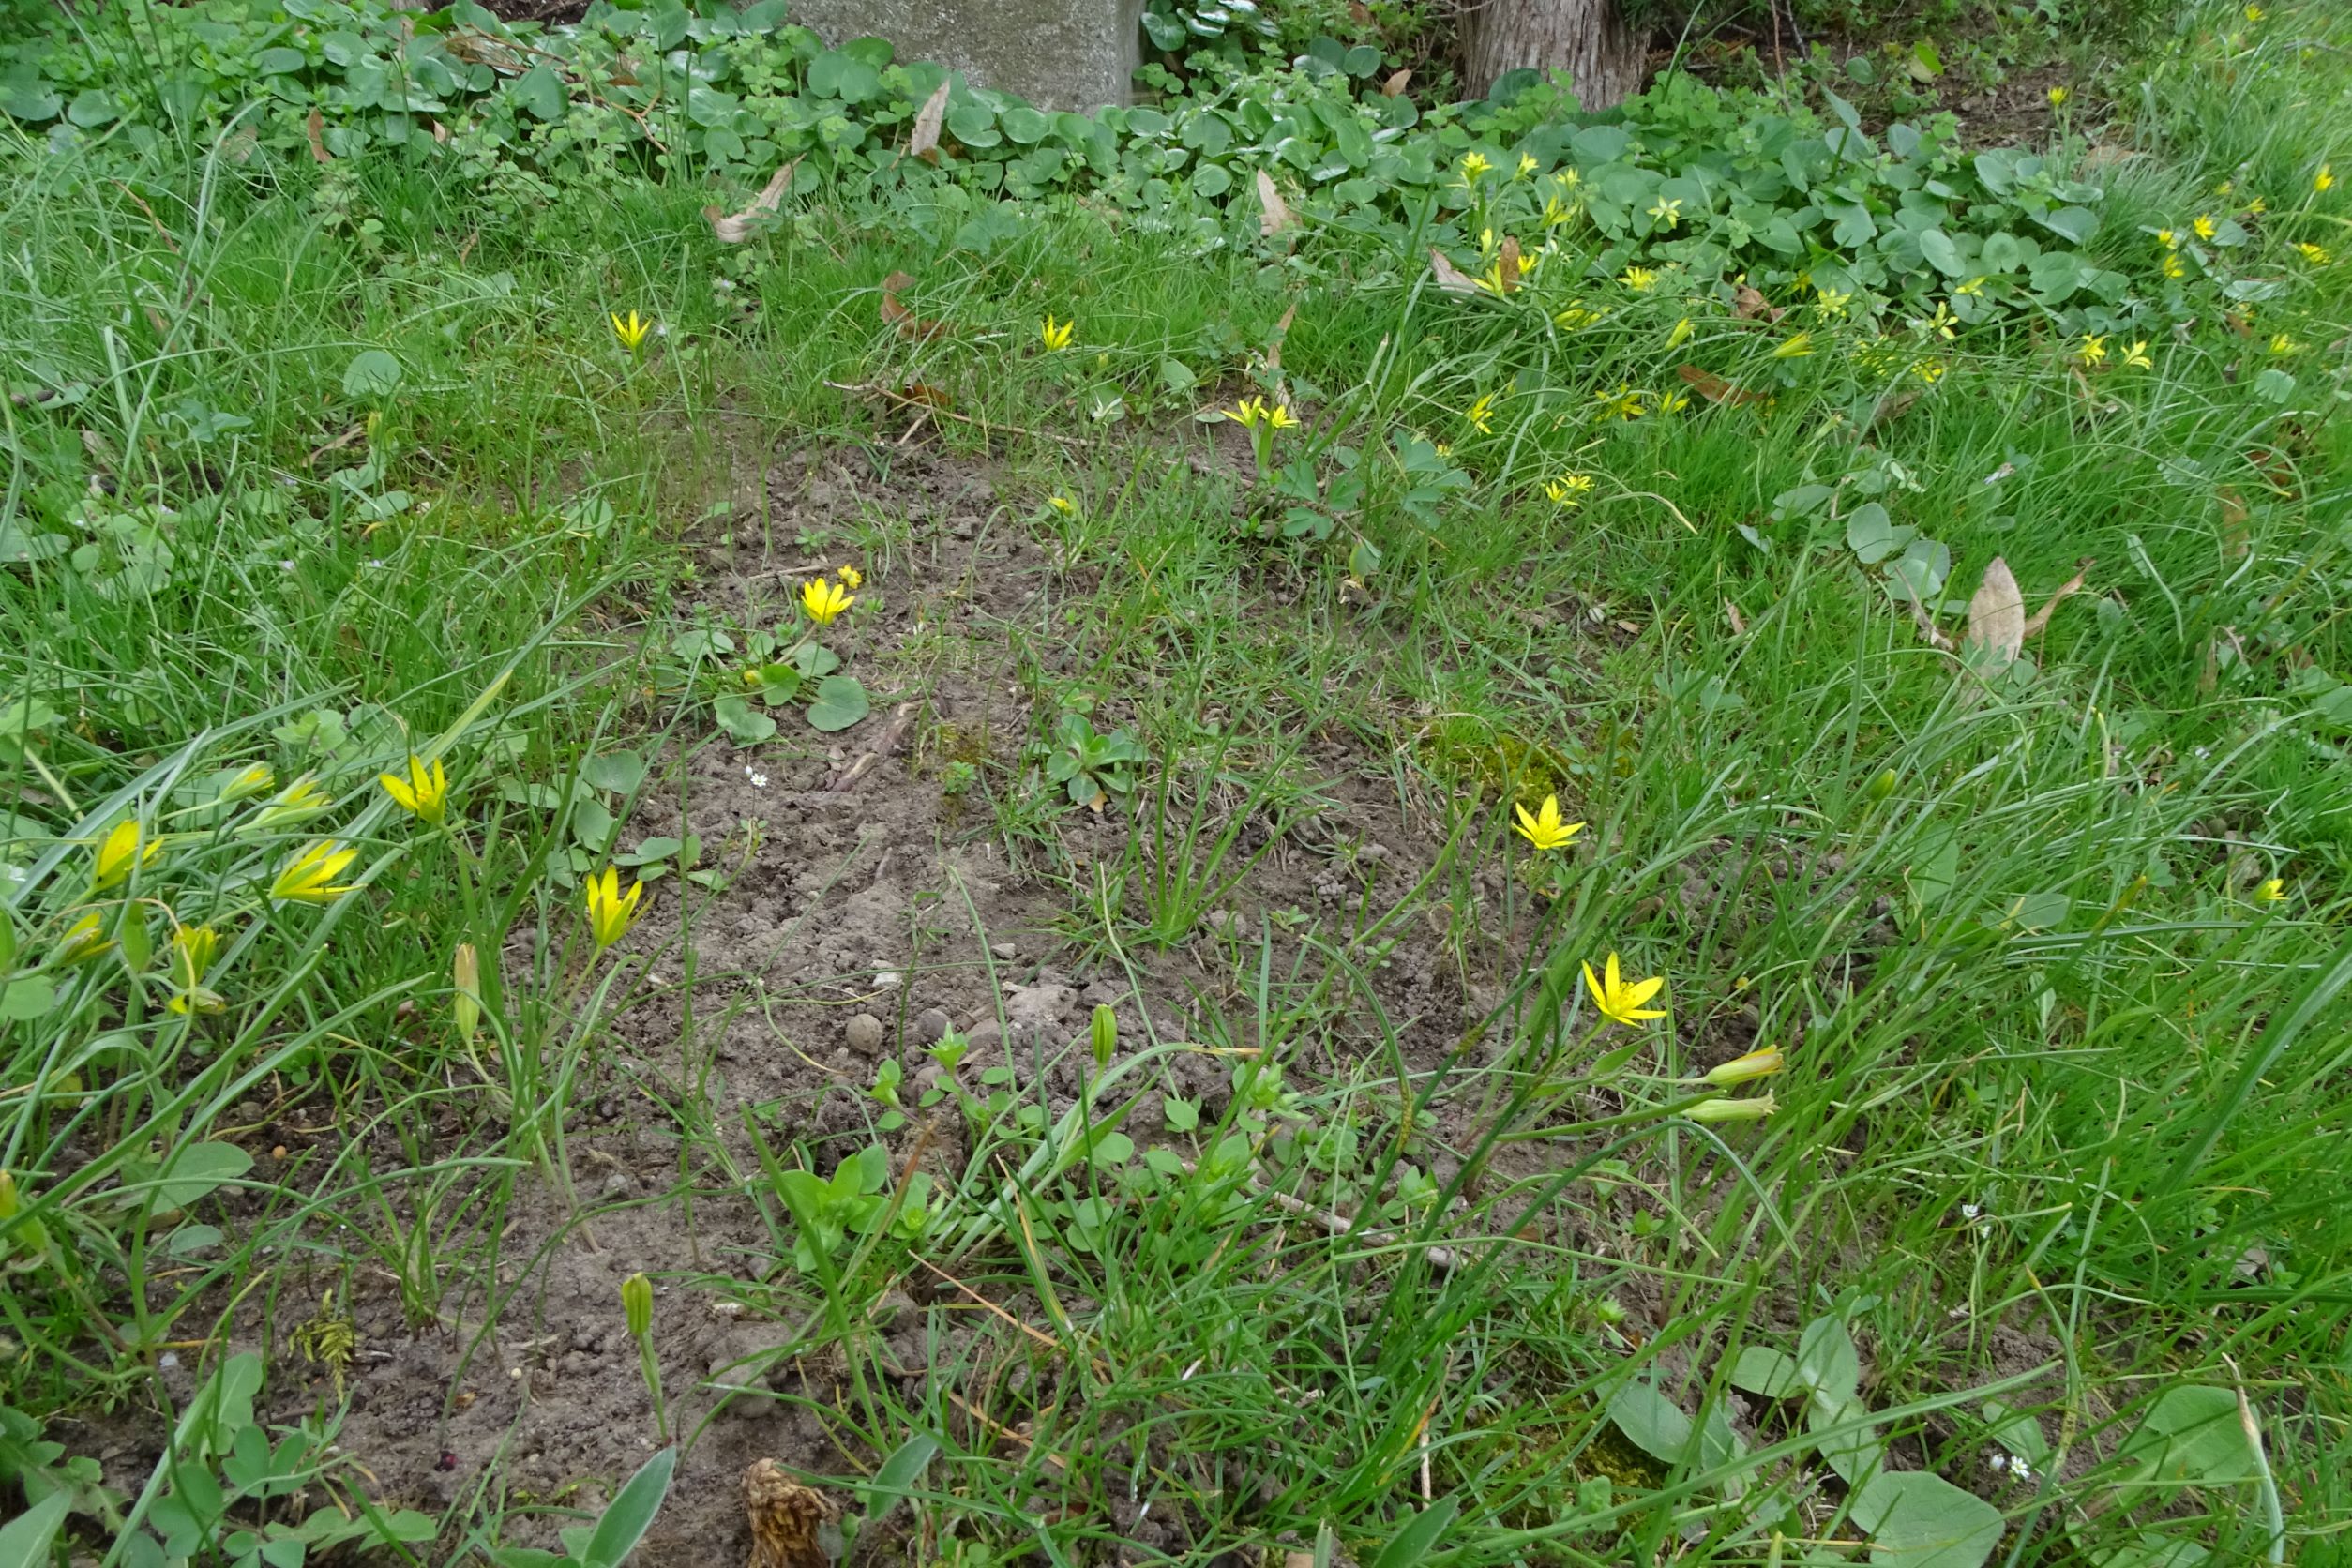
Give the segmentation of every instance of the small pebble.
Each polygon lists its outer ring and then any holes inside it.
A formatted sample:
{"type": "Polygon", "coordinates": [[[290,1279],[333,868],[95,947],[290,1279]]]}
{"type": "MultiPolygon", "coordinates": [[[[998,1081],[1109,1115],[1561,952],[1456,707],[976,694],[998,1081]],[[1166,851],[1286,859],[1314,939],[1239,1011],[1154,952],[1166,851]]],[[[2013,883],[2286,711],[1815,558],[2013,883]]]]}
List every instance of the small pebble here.
{"type": "Polygon", "coordinates": [[[850,1048],[863,1055],[873,1056],[881,1052],[885,1035],[884,1028],[881,1020],[872,1014],[861,1013],[852,1018],[846,1027],[846,1040],[850,1048]]]}
{"type": "Polygon", "coordinates": [[[952,1019],[943,1009],[933,1007],[923,1010],[913,1020],[912,1033],[916,1043],[927,1046],[937,1042],[944,1037],[952,1029],[952,1019]]]}
{"type": "Polygon", "coordinates": [[[897,971],[884,970],[877,972],[874,983],[878,988],[886,989],[897,988],[902,982],[903,976],[897,971]]]}

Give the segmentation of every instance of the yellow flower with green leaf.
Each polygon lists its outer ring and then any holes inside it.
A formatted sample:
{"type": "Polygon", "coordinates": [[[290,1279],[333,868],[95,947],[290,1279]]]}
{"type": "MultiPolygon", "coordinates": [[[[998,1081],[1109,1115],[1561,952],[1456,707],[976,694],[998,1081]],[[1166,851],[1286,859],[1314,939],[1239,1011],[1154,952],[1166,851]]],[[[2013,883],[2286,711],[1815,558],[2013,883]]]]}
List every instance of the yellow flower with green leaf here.
{"type": "Polygon", "coordinates": [[[1775,1112],[1777,1107],[1773,1096],[1769,1093],[1760,1096],[1742,1098],[1711,1097],[1701,1101],[1688,1108],[1683,1114],[1696,1122],[1711,1124],[1763,1120],[1775,1112]]]}
{"type": "Polygon", "coordinates": [[[274,775],[268,764],[256,762],[249,765],[235,774],[222,786],[217,798],[219,804],[231,804],[268,792],[275,784],[274,775]]]}
{"type": "Polygon", "coordinates": [[[94,911],[79,917],[61,936],[54,953],[54,961],[63,966],[73,967],[87,963],[99,957],[113,947],[113,941],[103,933],[101,913],[94,911]]]}
{"type": "Polygon", "coordinates": [[[1041,324],[1040,337],[1044,348],[1048,351],[1063,351],[1070,345],[1075,326],[1075,320],[1059,322],[1049,313],[1041,324]]]}
{"type": "Polygon", "coordinates": [[[1494,398],[1492,394],[1481,394],[1464,413],[1465,421],[1481,434],[1492,434],[1492,417],[1494,411],[1494,398]]]}
{"type": "Polygon", "coordinates": [[[315,775],[306,773],[285,787],[255,814],[250,825],[257,831],[267,830],[307,820],[331,808],[335,801],[320,787],[315,775]]]}
{"type": "Polygon", "coordinates": [[[449,784],[443,763],[437,759],[429,764],[414,754],[409,757],[405,776],[379,774],[379,783],[395,804],[409,814],[436,826],[445,821],[449,784]]]}
{"type": "Polygon", "coordinates": [[[2192,221],[2192,231],[2199,240],[2211,241],[2216,237],[2218,231],[2217,219],[2209,215],[2200,215],[2192,221]]]}
{"type": "Polygon", "coordinates": [[[1487,158],[1480,153],[1474,151],[1465,155],[1459,164],[1459,172],[1465,185],[1474,184],[1490,171],[1493,166],[1487,158]]]}
{"type": "Polygon", "coordinates": [[[269,896],[273,901],[327,903],[352,891],[354,884],[338,883],[334,880],[344,872],[356,858],[357,852],[331,839],[318,839],[304,848],[282,866],[270,885],[269,896]]]}
{"type": "Polygon", "coordinates": [[[2314,192],[2323,194],[2332,188],[2336,182],[2330,164],[2323,163],[2314,173],[2313,183],[2314,192]]]}
{"type": "Polygon", "coordinates": [[[223,999],[202,985],[219,946],[219,933],[209,926],[179,927],[173,931],[168,963],[170,977],[176,992],[167,1004],[170,1010],[179,1014],[220,1012],[226,1003],[223,999]]]}
{"type": "Polygon", "coordinates": [[[116,824],[98,845],[94,859],[92,892],[102,891],[123,882],[135,865],[142,868],[153,864],[162,848],[162,840],[146,838],[140,822],[134,818],[116,824]]]}
{"type": "Polygon", "coordinates": [[[1690,317],[1681,317],[1669,333],[1666,346],[1669,351],[1679,347],[1695,336],[1695,326],[1690,317]]]}
{"type": "Polygon", "coordinates": [[[1593,489],[1593,479],[1588,475],[1577,473],[1567,473],[1547,481],[1545,488],[1546,495],[1557,505],[1564,509],[1573,510],[1581,505],[1593,489]]]}
{"type": "Polygon", "coordinates": [[[639,354],[654,324],[651,321],[642,318],[633,308],[626,319],[617,314],[611,314],[609,319],[614,335],[626,351],[633,355],[639,354]]]}
{"type": "Polygon", "coordinates": [[[1523,179],[1534,173],[1541,165],[1533,156],[1523,153],[1519,158],[1514,176],[1515,179],[1523,179]]]}
{"type": "Polygon", "coordinates": [[[1665,1011],[1643,1006],[1664,988],[1664,977],[1627,981],[1622,972],[1619,956],[1613,951],[1606,957],[1604,974],[1596,974],[1589,961],[1582,965],[1584,978],[1601,1014],[1615,1022],[1629,1026],[1666,1016],[1665,1011]]]}
{"type": "Polygon", "coordinates": [[[2061,107],[2071,98],[2071,89],[2064,84],[2051,86],[2047,91],[2047,100],[2053,108],[2061,107]]]}
{"type": "Polygon", "coordinates": [[[864,580],[862,572],[852,564],[843,564],[837,570],[837,575],[843,585],[848,588],[853,590],[860,588],[864,580]]]}
{"type": "Polygon", "coordinates": [[[2310,242],[2299,242],[2295,247],[2298,253],[2307,264],[2322,266],[2331,264],[2332,255],[2325,247],[2310,242]]]}
{"type": "Polygon", "coordinates": [[[2073,352],[2074,357],[2086,367],[2094,367],[2103,362],[2107,356],[2105,335],[2084,334],[2079,339],[2073,352]]]}
{"type": "Polygon", "coordinates": [[[1621,382],[1614,390],[1595,393],[1595,398],[1600,418],[1614,418],[1628,421],[1640,417],[1645,409],[1644,395],[1621,382]]]}
{"type": "Polygon", "coordinates": [[[2120,362],[2123,367],[2135,369],[2145,370],[2153,369],[2152,360],[2148,352],[2148,340],[2142,339],[2133,341],[2123,354],[2120,362]]]}
{"type": "Polygon", "coordinates": [[[588,877],[583,902],[591,931],[599,953],[624,937],[637,919],[644,888],[642,882],[634,882],[626,895],[620,892],[617,867],[609,866],[602,873],[588,877]]]}
{"type": "Polygon", "coordinates": [[[828,626],[855,602],[853,596],[828,578],[815,578],[803,584],[800,596],[802,607],[812,622],[819,626],[828,626]]]}
{"type": "Polygon", "coordinates": [[[1671,231],[1680,225],[1683,203],[1681,199],[1668,199],[1660,197],[1647,210],[1647,214],[1663,230],[1671,231]]]}
{"type": "Polygon", "coordinates": [[[1812,355],[1815,351],[1810,331],[1800,331],[1792,337],[1777,345],[1772,351],[1772,357],[1779,359],[1788,359],[1812,355]]]}
{"type": "Polygon", "coordinates": [[[1563,822],[1556,793],[1545,797],[1537,811],[1530,813],[1524,805],[1515,805],[1515,831],[1539,852],[1549,852],[1565,847],[1586,824],[1580,822],[1571,823],[1563,822]]]}
{"type": "Polygon", "coordinates": [[[1730,1088],[1761,1078],[1778,1074],[1786,1068],[1785,1057],[1781,1048],[1770,1047],[1749,1051],[1705,1073],[1700,1080],[1718,1088],[1730,1088]]]}

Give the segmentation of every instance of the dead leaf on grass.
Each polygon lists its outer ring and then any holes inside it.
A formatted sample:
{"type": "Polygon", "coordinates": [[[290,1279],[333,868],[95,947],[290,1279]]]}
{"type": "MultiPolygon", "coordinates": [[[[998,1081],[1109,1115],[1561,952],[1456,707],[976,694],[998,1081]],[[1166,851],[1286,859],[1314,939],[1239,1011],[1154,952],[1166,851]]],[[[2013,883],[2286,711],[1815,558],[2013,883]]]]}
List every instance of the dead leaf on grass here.
{"type": "Polygon", "coordinates": [[[1404,68],[1396,71],[1387,78],[1380,90],[1383,96],[1395,97],[1401,94],[1409,84],[1412,76],[1411,68],[1404,68]]]}
{"type": "Polygon", "coordinates": [[[895,271],[882,281],[879,312],[883,322],[893,326],[902,338],[926,341],[953,331],[951,324],[942,321],[921,318],[898,299],[899,293],[914,286],[916,280],[911,274],[895,271]]]}
{"type": "Polygon", "coordinates": [[[826,1551],[827,1537],[837,1521],[837,1506],[824,1494],[793,1481],[776,1461],[762,1457],[745,1469],[742,1478],[744,1501],[754,1540],[747,1568],[830,1568],[837,1553],[826,1551]]]}
{"type": "Polygon", "coordinates": [[[1261,168],[1256,173],[1256,188],[1261,210],[1260,228],[1261,237],[1270,237],[1287,229],[1296,227],[1296,220],[1280,195],[1270,174],[1261,168]]]}
{"type": "Polygon", "coordinates": [[[1444,256],[1442,252],[1433,249],[1430,253],[1433,275],[1440,288],[1449,294],[1474,297],[1482,292],[1476,280],[1460,270],[1444,256]]]}
{"type": "Polygon", "coordinates": [[[2225,553],[2232,561],[2242,560],[2250,553],[2251,546],[2248,528],[2249,509],[2241,495],[2234,488],[2221,487],[2216,493],[2223,523],[2222,536],[2225,553]]]}
{"type": "Polygon", "coordinates": [[[1278,383],[1282,368],[1282,352],[1287,334],[1296,315],[1297,307],[1295,303],[1287,309],[1272,332],[1264,355],[1266,369],[1278,383]]]}
{"type": "Polygon", "coordinates": [[[932,164],[938,161],[938,145],[948,98],[950,81],[943,79],[920,110],[913,123],[908,148],[909,155],[932,164]]]}
{"type": "Polygon", "coordinates": [[[2004,559],[1997,556],[1988,564],[1981,582],[1968,606],[1968,630],[1963,648],[1980,651],[1990,671],[2002,670],[2016,659],[2023,648],[2026,620],[2021,591],[2004,559]]]}
{"type": "Polygon", "coordinates": [[[1741,319],[1761,319],[1776,324],[1787,313],[1786,308],[1773,308],[1759,291],[1749,285],[1740,284],[1735,293],[1735,316],[1741,319]]]}
{"type": "Polygon", "coordinates": [[[1522,276],[1521,252],[1517,240],[1513,236],[1506,236],[1500,244],[1498,261],[1498,277],[1502,294],[1507,295],[1516,291],[1522,276]]]}
{"type": "Polygon", "coordinates": [[[1739,388],[1723,377],[1695,365],[1686,364],[1678,368],[1677,374],[1683,382],[1711,401],[1736,405],[1767,401],[1770,395],[1739,388]]]}
{"type": "Polygon", "coordinates": [[[704,207],[704,216],[711,223],[716,238],[723,244],[742,244],[751,237],[756,220],[776,213],[782,197],[789,189],[800,159],[796,158],[778,169],[766,185],[739,213],[723,216],[716,205],[704,207]]]}
{"type": "Polygon", "coordinates": [[[322,109],[314,106],[309,113],[305,124],[310,152],[316,163],[324,165],[333,161],[324,143],[323,134],[324,124],[322,109]]]}

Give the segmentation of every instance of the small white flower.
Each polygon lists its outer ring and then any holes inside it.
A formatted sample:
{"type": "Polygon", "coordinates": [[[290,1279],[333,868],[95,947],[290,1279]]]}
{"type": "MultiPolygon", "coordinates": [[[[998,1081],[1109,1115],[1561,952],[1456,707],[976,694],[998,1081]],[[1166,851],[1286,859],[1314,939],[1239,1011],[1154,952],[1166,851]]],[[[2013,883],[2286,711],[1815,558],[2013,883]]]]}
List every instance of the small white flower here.
{"type": "Polygon", "coordinates": [[[292,559],[283,559],[279,564],[282,572],[293,573],[296,568],[297,563],[292,559]]]}
{"type": "Polygon", "coordinates": [[[764,773],[753,771],[747,774],[749,781],[755,789],[764,789],[768,787],[770,781],[768,776],[764,773]]]}
{"type": "Polygon", "coordinates": [[[2008,1455],[2009,1467],[2012,1474],[2019,1481],[2031,1481],[2033,1472],[2030,1466],[2025,1457],[2014,1455],[2008,1455]]]}
{"type": "Polygon", "coordinates": [[[1961,1205],[1961,1212],[1965,1218],[1971,1220],[1976,1219],[1982,1212],[1980,1206],[1972,1203],[1968,1203],[1961,1205]]]}
{"type": "Polygon", "coordinates": [[[2005,1472],[2009,1465],[2009,1456],[2004,1454],[1996,1454],[1989,1457],[1988,1464],[1990,1469],[1997,1472],[2005,1472]]]}
{"type": "Polygon", "coordinates": [[[382,558],[370,558],[364,565],[372,569],[383,569],[386,562],[382,558]]]}

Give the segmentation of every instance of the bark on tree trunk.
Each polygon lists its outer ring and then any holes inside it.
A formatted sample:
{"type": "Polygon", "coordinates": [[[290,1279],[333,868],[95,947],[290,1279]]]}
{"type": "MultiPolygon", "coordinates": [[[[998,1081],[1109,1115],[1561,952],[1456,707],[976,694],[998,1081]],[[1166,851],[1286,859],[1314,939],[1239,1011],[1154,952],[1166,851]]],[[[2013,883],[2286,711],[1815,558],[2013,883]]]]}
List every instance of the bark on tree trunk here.
{"type": "Polygon", "coordinates": [[[1521,68],[1570,71],[1580,104],[1588,112],[1614,106],[1641,86],[1645,62],[1641,38],[1625,23],[1614,0],[1478,0],[1465,12],[1467,88],[1484,94],[1503,72],[1521,68]]]}

